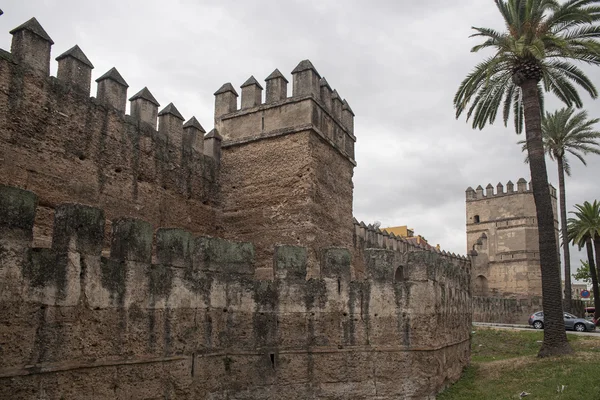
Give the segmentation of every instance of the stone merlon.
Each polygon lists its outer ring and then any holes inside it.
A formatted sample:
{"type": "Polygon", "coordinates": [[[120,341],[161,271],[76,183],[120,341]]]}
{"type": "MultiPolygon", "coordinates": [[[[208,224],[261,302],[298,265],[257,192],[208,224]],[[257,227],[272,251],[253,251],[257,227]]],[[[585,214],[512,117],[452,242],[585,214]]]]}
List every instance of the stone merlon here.
{"type": "Polygon", "coordinates": [[[202,133],[206,133],[205,129],[202,126],[197,119],[193,116],[191,119],[186,122],[183,126],[184,129],[190,128],[194,128],[198,130],[202,133]]]}
{"type": "Polygon", "coordinates": [[[157,106],[161,106],[160,105],[153,95],[151,93],[147,87],[144,87],[144,88],[134,95],[128,100],[133,101],[137,99],[141,99],[146,100],[157,106]]]}
{"type": "Polygon", "coordinates": [[[266,103],[271,103],[279,101],[285,99],[287,96],[287,87],[288,81],[278,69],[276,69],[265,79],[266,83],[266,103]]]}
{"type": "Polygon", "coordinates": [[[19,64],[25,65],[42,75],[49,76],[50,70],[50,61],[51,47],[54,43],[50,37],[34,17],[28,21],[9,32],[13,35],[11,46],[11,52],[14,60],[19,64]]]}
{"type": "Polygon", "coordinates": [[[204,138],[204,154],[214,159],[216,162],[220,162],[221,156],[221,146],[222,138],[216,129],[212,129],[204,138]]]}
{"type": "Polygon", "coordinates": [[[74,87],[85,93],[89,97],[91,84],[91,72],[94,66],[83,52],[77,44],[56,58],[58,64],[57,79],[72,87],[74,87]]]}
{"type": "MultiPolygon", "coordinates": [[[[523,178],[520,178],[517,182],[517,191],[515,191],[515,186],[512,181],[509,180],[506,185],[506,190],[504,190],[504,185],[500,182],[498,182],[494,190],[494,186],[490,183],[486,186],[484,195],[484,188],[480,185],[474,190],[470,186],[466,191],[466,200],[472,200],[485,199],[493,197],[511,195],[521,193],[528,193],[532,192],[532,185],[523,178]]],[[[551,185],[549,185],[549,190],[552,197],[556,197],[556,189],[551,185]]]]}
{"type": "Polygon", "coordinates": [[[127,89],[129,86],[117,70],[117,69],[113,67],[107,72],[97,79],[96,78],[97,86],[97,98],[100,102],[110,106],[116,109],[121,113],[125,113],[127,100],[127,89]]]}
{"type": "Polygon", "coordinates": [[[230,82],[223,84],[214,94],[215,96],[221,94],[223,94],[229,92],[233,93],[236,96],[238,96],[238,94],[233,86],[230,82]]]}
{"type": "Polygon", "coordinates": [[[206,133],[204,129],[197,119],[193,116],[182,126],[183,130],[182,143],[184,148],[189,149],[193,149],[201,154],[205,153],[204,152],[204,134],[206,133]]]}
{"type": "Polygon", "coordinates": [[[165,108],[158,113],[158,116],[168,115],[172,115],[177,118],[183,121],[185,120],[183,116],[181,114],[177,109],[173,103],[169,103],[165,108]]]}
{"type": "Polygon", "coordinates": [[[347,100],[344,99],[342,105],[342,110],[344,111],[348,111],[352,116],[356,116],[355,115],[347,101],[347,100]]]}
{"type": "Polygon", "coordinates": [[[96,82],[100,82],[109,79],[115,82],[124,87],[128,88],[129,86],[127,83],[115,67],[113,67],[108,71],[100,77],[96,79],[96,82]]]}
{"type": "Polygon", "coordinates": [[[277,69],[275,69],[266,79],[265,77],[265,81],[268,81],[274,79],[282,79],[287,83],[289,82],[281,72],[277,69]]]}
{"type": "Polygon", "coordinates": [[[342,123],[350,133],[354,134],[354,113],[351,108],[347,101],[344,99],[342,103],[342,111],[341,115],[342,123]]]}
{"type": "Polygon", "coordinates": [[[255,85],[262,90],[263,88],[260,84],[255,78],[254,76],[250,76],[250,78],[244,82],[241,86],[241,88],[243,88],[249,86],[255,85]]]}
{"type": "Polygon", "coordinates": [[[131,116],[137,120],[151,125],[155,130],[157,120],[158,108],[160,105],[148,89],[146,86],[143,89],[130,98],[131,104],[131,116]]]}
{"type": "Polygon", "coordinates": [[[293,78],[293,96],[300,96],[311,95],[317,99],[320,97],[320,88],[319,81],[321,77],[317,70],[309,60],[303,60],[296,66],[292,72],[293,78]]]}
{"type": "Polygon", "coordinates": [[[260,84],[254,77],[255,76],[251,76],[248,80],[241,85],[242,92],[241,99],[241,108],[244,109],[255,107],[260,105],[262,100],[262,92],[263,88],[260,84]]]}
{"type": "Polygon", "coordinates": [[[214,93],[215,97],[215,121],[222,116],[233,112],[237,110],[237,100],[238,94],[234,88],[231,83],[228,82],[221,86],[221,88],[214,93]]]}
{"type": "Polygon", "coordinates": [[[34,17],[10,31],[9,33],[13,35],[21,31],[26,30],[35,34],[51,44],[54,44],[54,42],[43,28],[39,23],[35,17],[34,17]]]}
{"type": "Polygon", "coordinates": [[[84,64],[93,69],[94,67],[91,62],[83,52],[78,45],[74,46],[57,57],[56,56],[56,61],[59,61],[68,57],[71,57],[79,61],[84,64]]]}
{"type": "Polygon", "coordinates": [[[331,111],[332,103],[332,88],[324,77],[322,77],[319,82],[320,88],[320,94],[321,100],[325,106],[327,110],[331,111]]]}
{"type": "Polygon", "coordinates": [[[316,74],[320,79],[320,75],[316,69],[313,65],[310,60],[306,59],[307,60],[302,60],[294,69],[291,74],[302,72],[307,70],[311,70],[315,72],[316,74]]]}

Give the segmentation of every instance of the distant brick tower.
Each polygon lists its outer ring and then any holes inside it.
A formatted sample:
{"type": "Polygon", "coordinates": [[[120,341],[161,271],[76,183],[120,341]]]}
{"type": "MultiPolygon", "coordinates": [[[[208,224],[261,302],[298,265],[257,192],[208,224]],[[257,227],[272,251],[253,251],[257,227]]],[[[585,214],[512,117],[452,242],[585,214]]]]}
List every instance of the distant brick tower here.
{"type": "MultiPolygon", "coordinates": [[[[537,221],[533,190],[522,177],[517,183],[516,191],[513,183],[509,181],[505,192],[502,184],[498,183],[495,194],[493,185],[488,184],[485,190],[479,185],[475,191],[470,186],[466,191],[466,212],[467,250],[476,250],[478,254],[472,269],[472,277],[474,296],[496,296],[522,298],[541,295],[541,280],[537,221]]],[[[555,220],[556,232],[558,236],[558,225],[556,203],[556,189],[550,186],[555,220]]]]}
{"type": "MultiPolygon", "coordinates": [[[[229,239],[251,241],[256,245],[257,260],[271,260],[275,243],[307,246],[309,250],[309,266],[317,266],[321,248],[334,246],[351,247],[353,238],[352,202],[354,158],[354,115],[350,107],[317,71],[309,60],[303,60],[292,72],[293,85],[292,96],[287,96],[288,81],[277,69],[266,78],[266,99],[262,103],[262,85],[252,75],[241,87],[241,109],[237,107],[237,92],[230,83],[223,85],[215,94],[215,136],[222,138],[221,171],[221,192],[223,208],[223,224],[229,239]]],[[[262,263],[258,273],[268,277],[273,272],[271,263],[262,263]]],[[[309,267],[309,274],[316,272],[309,267]]]]}

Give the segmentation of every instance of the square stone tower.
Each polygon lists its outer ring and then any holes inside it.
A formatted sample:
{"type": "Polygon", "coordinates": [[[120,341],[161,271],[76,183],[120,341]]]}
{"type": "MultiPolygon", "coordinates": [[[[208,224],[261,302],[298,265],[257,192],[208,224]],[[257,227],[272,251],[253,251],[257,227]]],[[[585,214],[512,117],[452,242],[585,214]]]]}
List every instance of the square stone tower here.
{"type": "Polygon", "coordinates": [[[277,69],[266,78],[266,100],[262,101],[263,86],[252,76],[241,87],[241,108],[237,107],[237,92],[230,83],[223,85],[215,94],[215,136],[221,138],[221,187],[224,233],[228,238],[254,242],[260,277],[269,278],[272,273],[272,258],[275,244],[301,245],[309,248],[309,275],[316,272],[321,248],[334,246],[351,247],[353,239],[352,204],[355,135],[353,123],[354,115],[350,107],[317,71],[310,61],[304,60],[292,71],[293,87],[291,98],[287,94],[288,81],[277,69]]]}
{"type": "MultiPolygon", "coordinates": [[[[518,179],[516,191],[512,181],[507,182],[506,192],[500,182],[496,187],[496,193],[492,184],[488,184],[485,190],[479,185],[475,191],[470,186],[466,191],[466,212],[467,250],[476,250],[478,254],[472,267],[472,280],[474,287],[474,295],[489,297],[497,296],[523,298],[534,296],[541,296],[541,279],[539,249],[539,238],[536,211],[532,188],[524,178],[518,179]]],[[[556,202],[556,189],[550,185],[555,221],[556,234],[558,238],[558,224],[556,202]]]]}

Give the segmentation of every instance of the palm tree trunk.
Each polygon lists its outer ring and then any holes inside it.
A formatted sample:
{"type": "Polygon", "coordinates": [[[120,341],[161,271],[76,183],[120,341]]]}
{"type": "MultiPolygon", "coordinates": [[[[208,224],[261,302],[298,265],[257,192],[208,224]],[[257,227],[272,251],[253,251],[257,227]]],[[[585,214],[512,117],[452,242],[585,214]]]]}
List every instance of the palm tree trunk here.
{"type": "MultiPolygon", "coordinates": [[[[590,275],[592,282],[592,289],[594,297],[595,314],[594,316],[597,321],[600,316],[600,291],[598,279],[598,273],[596,264],[594,260],[594,254],[592,248],[592,242],[590,238],[586,242],[586,247],[588,259],[588,263],[590,271],[590,275]]],[[[600,240],[594,240],[594,246],[596,254],[596,260],[598,260],[600,249],[600,240]]]]}
{"type": "Polygon", "coordinates": [[[569,312],[571,312],[571,304],[572,296],[571,279],[570,256],[569,241],[567,238],[567,221],[566,202],[564,169],[563,158],[558,156],[557,161],[558,167],[559,189],[560,215],[560,221],[562,241],[564,261],[564,301],[565,309],[569,312]]]}
{"type": "Polygon", "coordinates": [[[539,249],[541,270],[544,319],[544,339],[538,357],[572,353],[573,351],[567,340],[564,323],[558,250],[555,232],[554,217],[548,182],[544,150],[542,141],[541,118],[541,108],[539,98],[537,80],[529,79],[521,83],[523,98],[526,136],[529,161],[537,219],[539,236],[539,249]]]}

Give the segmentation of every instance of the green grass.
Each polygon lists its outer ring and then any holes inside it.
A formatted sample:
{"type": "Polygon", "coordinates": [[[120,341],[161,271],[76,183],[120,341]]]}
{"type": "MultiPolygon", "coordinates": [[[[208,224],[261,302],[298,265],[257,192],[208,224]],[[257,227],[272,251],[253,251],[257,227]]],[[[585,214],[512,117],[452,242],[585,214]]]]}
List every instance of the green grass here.
{"type": "Polygon", "coordinates": [[[482,399],[489,400],[520,399],[519,394],[524,391],[530,393],[524,400],[542,399],[581,400],[600,400],[600,336],[584,336],[568,335],[569,340],[576,353],[569,356],[540,359],[536,357],[543,338],[543,331],[517,331],[483,328],[478,328],[474,331],[472,343],[472,362],[458,382],[436,397],[440,400],[473,400],[482,399]]]}

